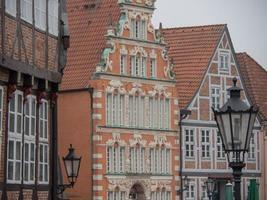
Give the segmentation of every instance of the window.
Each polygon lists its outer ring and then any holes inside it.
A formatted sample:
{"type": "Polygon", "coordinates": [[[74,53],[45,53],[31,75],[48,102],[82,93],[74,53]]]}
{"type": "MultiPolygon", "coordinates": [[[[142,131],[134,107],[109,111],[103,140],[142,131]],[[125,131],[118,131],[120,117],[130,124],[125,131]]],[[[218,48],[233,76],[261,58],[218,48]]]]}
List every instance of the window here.
{"type": "Polygon", "coordinates": [[[201,200],[209,200],[207,193],[207,191],[205,183],[202,183],[201,190],[202,195],[200,196],[202,197],[201,200]]]}
{"type": "Polygon", "coordinates": [[[222,141],[218,131],[217,132],[217,158],[220,159],[225,159],[225,153],[223,149],[222,141]]]}
{"type": "Polygon", "coordinates": [[[218,109],[220,108],[220,88],[216,87],[212,87],[211,90],[211,104],[213,108],[218,109]]]}
{"type": "Polygon", "coordinates": [[[21,0],[21,18],[26,21],[30,23],[32,23],[32,0],[21,0]]]}
{"type": "Polygon", "coordinates": [[[249,146],[248,159],[251,160],[255,160],[256,158],[256,150],[255,139],[255,135],[254,133],[251,137],[250,143],[249,146]]]}
{"type": "Polygon", "coordinates": [[[125,152],[125,148],[123,147],[119,147],[109,146],[107,149],[107,172],[110,173],[124,173],[124,164],[125,152]]]}
{"type": "Polygon", "coordinates": [[[140,20],[132,19],[131,22],[131,37],[135,39],[144,39],[142,40],[146,39],[147,35],[146,37],[146,21],[142,20],[140,20]]]}
{"type": "Polygon", "coordinates": [[[9,111],[8,116],[9,120],[8,127],[8,148],[7,175],[8,173],[7,178],[8,182],[16,183],[20,182],[21,178],[21,169],[22,147],[22,117],[23,99],[22,92],[21,92],[17,90],[13,94],[9,102],[9,111]]]}
{"type": "Polygon", "coordinates": [[[126,192],[120,191],[109,191],[108,194],[108,200],[126,200],[126,192]]]}
{"type": "Polygon", "coordinates": [[[125,118],[124,120],[125,106],[125,96],[121,94],[114,94],[108,93],[107,96],[107,106],[106,104],[107,110],[106,115],[107,125],[112,126],[123,126],[124,124],[125,118]]]}
{"type": "Polygon", "coordinates": [[[129,108],[130,106],[129,113],[129,123],[130,127],[139,127],[141,128],[145,126],[145,122],[144,124],[145,118],[145,108],[144,110],[145,104],[145,100],[144,96],[129,96],[129,108]]]}
{"type": "Polygon", "coordinates": [[[202,158],[208,158],[209,160],[210,156],[210,131],[208,130],[202,130],[201,133],[201,144],[202,154],[202,158]]]}
{"type": "Polygon", "coordinates": [[[146,75],[146,57],[143,57],[139,54],[135,55],[137,56],[131,56],[131,74],[132,76],[145,77],[146,75]]]}
{"type": "Polygon", "coordinates": [[[3,88],[4,87],[0,86],[0,136],[2,133],[2,125],[3,121],[2,123],[3,115],[3,88]]]}
{"type": "Polygon", "coordinates": [[[229,53],[228,53],[221,52],[219,58],[219,62],[220,70],[223,71],[228,71],[229,69],[230,61],[230,57],[229,53]]]}
{"type": "Polygon", "coordinates": [[[185,132],[185,156],[188,158],[194,158],[194,147],[195,145],[194,136],[195,138],[194,134],[194,130],[192,129],[186,129],[185,132]]]}
{"type": "Polygon", "coordinates": [[[5,0],[6,12],[13,16],[16,16],[16,0],[5,0]]]}
{"type": "Polygon", "coordinates": [[[154,98],[150,97],[149,100],[149,111],[148,109],[149,115],[149,126],[150,128],[165,129],[170,129],[170,99],[166,98],[154,98]]]}
{"type": "Polygon", "coordinates": [[[33,95],[28,95],[25,103],[24,110],[24,134],[25,132],[24,139],[24,179],[25,183],[34,183],[35,178],[35,146],[36,126],[36,99],[33,95]]]}
{"type": "Polygon", "coordinates": [[[125,75],[126,73],[126,64],[127,66],[126,61],[127,60],[126,57],[127,59],[126,55],[121,55],[120,58],[120,73],[121,75],[125,75]]]}
{"type": "Polygon", "coordinates": [[[48,181],[49,171],[48,173],[49,167],[48,168],[49,163],[48,161],[49,157],[48,144],[41,143],[39,146],[39,182],[42,183],[48,183],[48,181]]]}
{"type": "Polygon", "coordinates": [[[46,30],[46,1],[42,0],[35,0],[35,23],[36,27],[41,29],[42,30],[46,30]]]}
{"type": "Polygon", "coordinates": [[[151,192],[151,198],[149,199],[154,200],[171,200],[171,193],[172,192],[163,190],[161,191],[155,191],[151,192]]]}
{"type": "Polygon", "coordinates": [[[131,147],[130,150],[130,172],[133,173],[144,173],[145,171],[145,148],[137,146],[135,147],[131,147]]]}
{"type": "Polygon", "coordinates": [[[151,78],[156,78],[156,59],[155,58],[151,58],[150,61],[150,74],[151,78]]]}
{"type": "Polygon", "coordinates": [[[48,180],[49,174],[49,150],[48,146],[49,142],[48,133],[48,101],[46,100],[42,100],[40,105],[39,106],[39,130],[40,134],[39,141],[40,139],[39,150],[39,182],[43,184],[48,184],[49,178],[48,180]]]}
{"type": "Polygon", "coordinates": [[[49,33],[50,33],[57,36],[58,34],[58,8],[59,10],[58,5],[58,0],[49,0],[48,3],[48,15],[49,15],[48,19],[49,33]]]}
{"type": "Polygon", "coordinates": [[[186,192],[186,200],[195,200],[195,185],[192,181],[191,183],[190,181],[188,189],[186,192]]]}
{"type": "Polygon", "coordinates": [[[154,149],[150,149],[150,169],[151,173],[156,174],[170,174],[171,172],[171,156],[170,149],[164,148],[152,148],[154,149]]]}

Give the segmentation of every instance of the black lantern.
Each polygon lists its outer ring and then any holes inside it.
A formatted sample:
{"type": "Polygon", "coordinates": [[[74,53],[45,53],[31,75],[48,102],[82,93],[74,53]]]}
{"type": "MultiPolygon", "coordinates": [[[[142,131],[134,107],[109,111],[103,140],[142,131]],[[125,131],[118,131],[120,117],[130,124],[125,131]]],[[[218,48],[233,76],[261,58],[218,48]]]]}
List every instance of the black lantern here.
{"type": "Polygon", "coordinates": [[[214,180],[212,178],[208,178],[205,182],[206,189],[207,193],[209,199],[211,200],[215,191],[215,185],[216,185],[214,180]]]}
{"type": "Polygon", "coordinates": [[[249,149],[249,145],[252,134],[252,130],[258,113],[258,109],[252,106],[248,106],[245,102],[240,99],[242,89],[237,86],[237,80],[235,77],[233,80],[233,87],[229,88],[230,97],[223,107],[217,110],[213,109],[215,120],[217,124],[222,141],[224,150],[227,154],[229,165],[233,170],[233,174],[235,181],[235,200],[241,200],[240,186],[242,171],[243,167],[245,167],[244,160],[245,154],[249,149]]]}
{"type": "Polygon", "coordinates": [[[68,154],[64,157],[63,156],[63,160],[69,183],[70,184],[59,185],[59,192],[57,193],[61,194],[66,188],[72,188],[74,185],[77,179],[79,172],[80,165],[81,159],[81,157],[76,156],[74,147],[73,149],[71,144],[69,150],[68,154]]]}

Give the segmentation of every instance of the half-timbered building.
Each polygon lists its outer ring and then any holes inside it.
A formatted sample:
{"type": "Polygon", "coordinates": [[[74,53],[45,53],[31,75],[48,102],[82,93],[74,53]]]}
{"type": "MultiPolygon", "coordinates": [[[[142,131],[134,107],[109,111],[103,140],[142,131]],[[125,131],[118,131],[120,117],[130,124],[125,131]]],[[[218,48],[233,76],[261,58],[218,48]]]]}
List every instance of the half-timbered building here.
{"type": "MultiPolygon", "coordinates": [[[[180,157],[181,167],[180,169],[181,179],[186,175],[189,179],[189,187],[181,196],[185,200],[202,199],[208,199],[204,182],[210,177],[216,180],[217,199],[224,199],[224,189],[227,182],[232,179],[232,170],[228,165],[221,141],[211,108],[220,108],[226,101],[229,97],[227,89],[232,86],[232,78],[237,77],[239,86],[244,89],[242,93],[242,98],[246,103],[250,105],[254,103],[251,99],[248,89],[244,83],[244,79],[248,77],[242,75],[240,66],[237,59],[228,30],[227,25],[212,25],[208,26],[163,29],[163,34],[169,48],[169,55],[173,60],[175,74],[176,74],[179,103],[181,109],[186,109],[191,111],[191,115],[180,122],[182,132],[180,140],[182,152],[180,157]]],[[[261,184],[262,167],[260,161],[262,155],[263,143],[263,134],[260,134],[261,126],[257,120],[253,133],[248,154],[245,160],[246,166],[243,171],[242,188],[242,200],[247,198],[249,179],[256,179],[261,184]]],[[[260,188],[264,191],[264,186],[260,188]]]]}
{"type": "Polygon", "coordinates": [[[52,189],[52,183],[56,181],[56,163],[57,159],[56,138],[56,110],[57,106],[56,99],[56,95],[64,66],[66,57],[66,50],[68,46],[68,38],[66,26],[66,14],[63,15],[65,0],[0,0],[0,7],[0,105],[0,199],[45,199],[50,199],[57,191],[52,189]]]}

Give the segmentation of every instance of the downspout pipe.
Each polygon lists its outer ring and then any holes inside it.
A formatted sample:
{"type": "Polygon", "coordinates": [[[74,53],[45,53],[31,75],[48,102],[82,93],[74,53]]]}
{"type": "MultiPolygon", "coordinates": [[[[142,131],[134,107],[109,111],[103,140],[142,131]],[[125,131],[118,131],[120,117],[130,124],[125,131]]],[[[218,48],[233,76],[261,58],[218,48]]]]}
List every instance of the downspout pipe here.
{"type": "Polygon", "coordinates": [[[183,144],[183,136],[182,125],[182,121],[188,117],[190,114],[191,116],[191,111],[186,109],[181,109],[180,112],[179,126],[180,132],[180,144],[179,142],[180,146],[179,148],[180,152],[180,166],[179,164],[180,168],[180,199],[182,200],[183,198],[183,192],[184,188],[183,183],[183,172],[182,174],[183,166],[183,152],[182,148],[183,144]]]}

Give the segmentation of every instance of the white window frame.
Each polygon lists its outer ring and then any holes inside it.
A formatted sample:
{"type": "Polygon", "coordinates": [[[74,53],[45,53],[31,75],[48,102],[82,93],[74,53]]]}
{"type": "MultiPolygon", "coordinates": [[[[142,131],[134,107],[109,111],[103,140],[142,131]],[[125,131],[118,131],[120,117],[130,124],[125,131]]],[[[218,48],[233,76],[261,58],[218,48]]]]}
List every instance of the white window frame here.
{"type": "Polygon", "coordinates": [[[59,5],[58,0],[48,0],[48,25],[49,33],[53,35],[58,36],[58,25],[59,27],[58,20],[58,15],[59,5]]]}
{"type": "Polygon", "coordinates": [[[156,77],[157,79],[157,62],[156,58],[150,58],[150,77],[155,79],[156,77]]]}
{"type": "Polygon", "coordinates": [[[147,39],[147,24],[146,26],[147,22],[145,20],[137,19],[131,19],[131,30],[130,32],[131,38],[136,39],[144,40],[147,39]]]}
{"type": "Polygon", "coordinates": [[[120,57],[120,73],[121,75],[125,75],[128,73],[126,73],[127,59],[127,55],[125,54],[121,54],[120,57]]]}
{"type": "Polygon", "coordinates": [[[220,96],[221,92],[220,87],[213,86],[211,88],[210,95],[211,99],[210,97],[211,108],[212,107],[216,109],[219,109],[221,104],[221,94],[220,96]]]}
{"type": "Polygon", "coordinates": [[[124,120],[125,112],[125,96],[124,94],[116,93],[117,94],[111,93],[107,93],[106,96],[106,122],[107,126],[114,126],[121,127],[125,125],[125,118],[124,120]]]}
{"type": "Polygon", "coordinates": [[[195,159],[195,144],[196,138],[195,133],[195,129],[189,128],[185,128],[184,131],[185,135],[184,140],[185,158],[188,159],[195,159]],[[187,156],[187,152],[189,153],[187,156]]]}
{"type": "Polygon", "coordinates": [[[123,174],[125,171],[125,147],[123,146],[108,146],[107,149],[107,173],[114,174],[123,174]]]}
{"type": "Polygon", "coordinates": [[[46,29],[46,1],[44,0],[35,0],[35,9],[34,7],[35,13],[34,11],[35,17],[35,26],[41,30],[45,31],[46,29]]]}
{"type": "Polygon", "coordinates": [[[107,200],[124,200],[128,199],[126,197],[126,192],[124,191],[108,191],[107,196],[107,200]]]}
{"type": "Polygon", "coordinates": [[[34,0],[21,0],[21,18],[27,22],[30,23],[34,22],[33,21],[32,5],[32,1],[34,0]]]}
{"type": "Polygon", "coordinates": [[[217,129],[216,142],[216,155],[218,160],[222,160],[225,161],[225,152],[223,148],[223,145],[221,137],[218,130],[217,129]]]}
{"type": "Polygon", "coordinates": [[[253,133],[252,134],[249,145],[249,149],[247,157],[248,162],[249,161],[255,161],[257,156],[256,153],[257,155],[256,151],[257,153],[256,149],[257,147],[256,143],[257,145],[256,135],[257,135],[255,132],[253,133]]]}
{"type": "Polygon", "coordinates": [[[49,147],[49,126],[48,122],[49,118],[49,108],[48,101],[44,99],[42,99],[40,104],[39,105],[39,133],[40,131],[39,140],[39,152],[38,157],[39,163],[38,170],[39,168],[38,175],[38,182],[41,184],[49,184],[49,158],[50,160],[49,155],[50,150],[49,147]],[[41,135],[41,129],[43,129],[43,135],[41,135]],[[41,148],[43,148],[43,152],[41,152],[41,148]],[[41,126],[41,123],[43,123],[43,126],[41,126]],[[47,151],[46,153],[45,151],[45,147],[47,151]],[[44,175],[48,174],[47,175],[47,176],[44,175]],[[46,110],[45,112],[43,111],[46,110]],[[47,178],[46,180],[44,179],[47,178]]]}
{"type": "Polygon", "coordinates": [[[230,52],[224,51],[220,51],[219,54],[219,71],[222,72],[229,72],[230,66],[230,52]]]}
{"type": "Polygon", "coordinates": [[[33,184],[35,180],[35,151],[36,145],[35,147],[36,133],[36,124],[37,110],[37,106],[36,97],[32,95],[30,95],[26,96],[27,100],[24,105],[24,164],[24,183],[27,184],[33,184]],[[28,153],[26,153],[26,147],[28,144],[28,153]],[[28,130],[26,129],[27,125],[27,119],[28,121],[28,130]]]}
{"type": "Polygon", "coordinates": [[[169,148],[165,148],[165,147],[163,148],[151,148],[149,158],[150,156],[150,172],[153,174],[159,174],[170,175],[171,173],[171,168],[172,164],[171,157],[171,149],[169,148]]]}
{"type": "Polygon", "coordinates": [[[5,7],[6,5],[5,9],[7,13],[15,17],[16,17],[17,6],[16,1],[17,0],[5,0],[5,7]]]}
{"type": "Polygon", "coordinates": [[[204,159],[209,159],[207,160],[211,159],[211,131],[208,129],[201,129],[201,138],[200,136],[201,144],[201,158],[204,159]],[[204,137],[204,142],[203,140],[204,137]]]}
{"type": "Polygon", "coordinates": [[[22,126],[23,118],[22,120],[23,108],[23,92],[16,90],[12,95],[12,97],[9,102],[8,111],[8,148],[7,169],[7,175],[8,173],[9,169],[8,168],[9,163],[13,163],[13,178],[11,179],[7,176],[7,182],[10,183],[20,183],[22,176],[22,135],[23,129],[22,131],[22,126]],[[14,154],[13,159],[9,158],[10,149],[9,146],[9,142],[13,140],[14,144],[13,148],[14,154]],[[14,115],[14,131],[10,131],[10,119],[11,115],[14,115]],[[16,179],[16,173],[18,171],[16,168],[17,163],[20,167],[19,175],[19,179],[16,179]],[[20,155],[18,159],[17,157],[17,144],[20,143],[20,150],[19,148],[20,155]],[[11,103],[14,99],[14,111],[11,111],[11,103]],[[18,123],[20,117],[20,131],[22,132],[18,132],[18,123]],[[20,110],[19,111],[19,107],[18,103],[20,103],[20,110]],[[20,102],[18,100],[20,97],[20,102]]]}
{"type": "Polygon", "coordinates": [[[150,200],[171,200],[171,192],[169,191],[163,190],[165,191],[161,190],[163,191],[153,191],[151,192],[151,196],[150,200]]]}
{"type": "Polygon", "coordinates": [[[136,147],[130,147],[130,157],[129,155],[130,161],[130,172],[133,173],[145,173],[145,148],[140,146],[141,147],[134,146],[136,147]]]}
{"type": "Polygon", "coordinates": [[[194,181],[191,181],[190,180],[188,189],[185,193],[185,200],[195,200],[196,196],[196,185],[194,181]]]}

